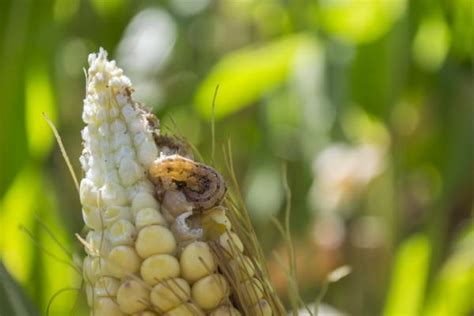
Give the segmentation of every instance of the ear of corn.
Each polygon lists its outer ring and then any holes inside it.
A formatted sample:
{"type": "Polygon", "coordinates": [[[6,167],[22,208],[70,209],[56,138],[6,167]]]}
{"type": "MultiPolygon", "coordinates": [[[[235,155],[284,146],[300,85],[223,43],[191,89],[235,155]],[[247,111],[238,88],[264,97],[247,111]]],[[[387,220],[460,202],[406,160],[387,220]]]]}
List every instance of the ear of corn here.
{"type": "Polygon", "coordinates": [[[180,143],[159,134],[154,117],[130,98],[133,91],[130,81],[116,65],[114,61],[108,61],[106,52],[101,49],[99,53],[90,55],[83,115],[86,126],[82,132],[84,148],[80,159],[84,173],[80,186],[80,196],[84,221],[89,231],[83,243],[87,254],[82,265],[88,302],[94,315],[281,315],[283,312],[256,259],[233,227],[236,221],[228,218],[227,208],[223,207],[226,187],[221,175],[212,168],[194,161],[180,143]]]}

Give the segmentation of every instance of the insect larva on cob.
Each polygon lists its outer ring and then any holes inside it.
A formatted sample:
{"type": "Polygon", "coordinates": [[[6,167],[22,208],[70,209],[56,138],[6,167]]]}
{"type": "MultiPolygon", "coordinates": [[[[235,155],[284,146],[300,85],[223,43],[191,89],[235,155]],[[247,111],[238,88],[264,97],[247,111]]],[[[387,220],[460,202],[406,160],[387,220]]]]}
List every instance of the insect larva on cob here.
{"type": "Polygon", "coordinates": [[[90,55],[83,119],[87,125],[82,132],[84,148],[80,159],[84,173],[80,186],[80,197],[83,208],[83,217],[88,230],[84,243],[87,254],[83,266],[88,302],[94,315],[283,315],[284,311],[265,276],[262,266],[246,245],[245,239],[240,235],[235,216],[228,216],[225,181],[216,170],[192,159],[192,154],[173,138],[160,135],[158,120],[131,98],[133,90],[130,81],[116,65],[114,61],[108,61],[106,52],[101,49],[99,53],[90,55]]]}

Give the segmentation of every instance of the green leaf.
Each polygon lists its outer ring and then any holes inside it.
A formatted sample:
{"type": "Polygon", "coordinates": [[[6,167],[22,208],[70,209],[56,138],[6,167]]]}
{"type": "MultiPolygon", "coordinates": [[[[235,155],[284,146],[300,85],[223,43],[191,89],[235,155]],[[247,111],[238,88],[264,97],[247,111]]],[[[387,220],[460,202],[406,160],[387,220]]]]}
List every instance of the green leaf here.
{"type": "Polygon", "coordinates": [[[210,119],[212,115],[212,105],[213,95],[217,85],[219,85],[219,91],[216,101],[215,113],[216,119],[222,118],[238,111],[256,101],[272,88],[281,83],[287,78],[299,51],[306,48],[313,49],[315,45],[315,40],[309,36],[300,34],[286,37],[257,48],[247,48],[231,53],[218,62],[198,89],[195,99],[195,108],[205,119],[210,119]]]}
{"type": "Polygon", "coordinates": [[[40,315],[33,306],[21,288],[12,277],[4,266],[2,261],[0,261],[0,315],[22,316],[35,315],[40,315]]]}
{"type": "Polygon", "coordinates": [[[366,43],[376,40],[387,32],[395,21],[405,13],[406,4],[406,0],[374,0],[370,1],[350,0],[345,1],[324,1],[320,3],[320,8],[318,17],[322,27],[328,33],[351,43],[359,44],[366,43]]]}
{"type": "Polygon", "coordinates": [[[42,158],[49,152],[53,144],[53,136],[47,124],[41,114],[45,113],[54,121],[56,121],[56,106],[50,80],[46,66],[38,66],[30,67],[26,80],[26,106],[25,111],[27,135],[28,143],[30,151],[33,155],[42,158]]]}
{"type": "Polygon", "coordinates": [[[474,310],[474,301],[472,295],[474,292],[474,250],[472,246],[474,241],[474,225],[470,226],[466,230],[456,246],[455,252],[451,255],[443,266],[428,297],[424,315],[433,316],[467,315],[474,310]]]}
{"type": "Polygon", "coordinates": [[[405,241],[400,247],[396,255],[394,268],[390,287],[384,312],[384,316],[396,316],[400,315],[411,316],[420,315],[420,313],[424,299],[424,295],[428,274],[430,261],[431,247],[426,236],[420,234],[412,237],[405,241]]]}

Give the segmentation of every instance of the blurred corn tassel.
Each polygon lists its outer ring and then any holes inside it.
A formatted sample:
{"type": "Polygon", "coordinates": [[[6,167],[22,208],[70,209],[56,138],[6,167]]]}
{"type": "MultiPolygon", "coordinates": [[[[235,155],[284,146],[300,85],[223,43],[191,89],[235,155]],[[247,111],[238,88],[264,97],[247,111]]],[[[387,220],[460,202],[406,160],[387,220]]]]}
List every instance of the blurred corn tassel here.
{"type": "Polygon", "coordinates": [[[80,160],[85,174],[79,185],[83,216],[88,232],[83,241],[87,255],[82,264],[88,301],[93,315],[280,315],[286,314],[268,281],[264,264],[249,236],[253,234],[235,205],[226,195],[226,185],[221,175],[211,167],[194,161],[190,152],[174,138],[160,135],[158,119],[131,99],[133,90],[130,81],[116,65],[114,61],[108,61],[106,53],[102,48],[99,53],[90,55],[83,119],[87,125],[82,132],[84,147],[80,160]]]}

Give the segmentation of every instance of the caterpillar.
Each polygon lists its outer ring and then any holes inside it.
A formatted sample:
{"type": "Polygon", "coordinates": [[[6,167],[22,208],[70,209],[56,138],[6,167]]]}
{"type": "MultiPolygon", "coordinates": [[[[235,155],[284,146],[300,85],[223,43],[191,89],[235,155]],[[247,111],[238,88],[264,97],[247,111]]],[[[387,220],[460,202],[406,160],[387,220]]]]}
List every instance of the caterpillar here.
{"type": "Polygon", "coordinates": [[[227,189],[224,179],[217,171],[210,167],[179,155],[175,154],[169,156],[161,157],[154,161],[150,167],[149,172],[151,179],[157,187],[158,197],[165,191],[173,190],[180,191],[185,195],[187,201],[193,205],[193,211],[202,212],[212,208],[220,204],[224,197],[227,189]]]}

